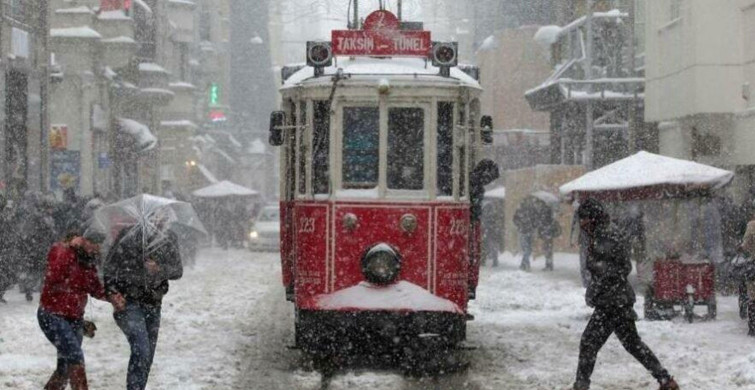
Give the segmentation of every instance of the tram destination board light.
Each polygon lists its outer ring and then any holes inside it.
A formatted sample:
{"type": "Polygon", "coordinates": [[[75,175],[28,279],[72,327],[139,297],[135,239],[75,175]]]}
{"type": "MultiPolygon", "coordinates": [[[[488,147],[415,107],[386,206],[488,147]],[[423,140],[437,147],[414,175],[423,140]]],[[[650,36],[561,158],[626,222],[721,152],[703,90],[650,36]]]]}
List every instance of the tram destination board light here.
{"type": "Polygon", "coordinates": [[[332,65],[333,61],[333,54],[331,42],[309,41],[307,44],[307,65],[315,68],[315,76],[319,76],[323,75],[323,68],[332,65]]]}
{"type": "Polygon", "coordinates": [[[439,67],[441,70],[441,75],[445,77],[450,77],[450,68],[458,65],[458,42],[433,42],[431,56],[433,66],[439,67]]]}

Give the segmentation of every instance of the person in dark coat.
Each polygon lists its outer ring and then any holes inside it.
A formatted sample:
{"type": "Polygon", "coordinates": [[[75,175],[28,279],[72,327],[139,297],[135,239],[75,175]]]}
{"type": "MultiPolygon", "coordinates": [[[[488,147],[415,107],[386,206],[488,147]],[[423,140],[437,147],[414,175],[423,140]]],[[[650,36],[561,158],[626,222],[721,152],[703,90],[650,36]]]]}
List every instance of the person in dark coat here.
{"type": "Polygon", "coordinates": [[[132,350],[127,372],[127,390],[145,390],[154,357],[161,319],[161,307],[162,299],[169,289],[169,280],[176,280],[182,277],[183,269],[179,253],[177,237],[170,231],[162,231],[163,222],[158,220],[146,227],[139,225],[125,229],[118,235],[107,257],[104,270],[105,289],[109,292],[122,294],[125,300],[117,306],[114,315],[115,321],[126,337],[132,350]]]}
{"type": "Polygon", "coordinates": [[[55,243],[49,251],[47,267],[37,315],[39,325],[46,337],[56,348],[58,357],[56,369],[45,386],[45,390],[64,390],[69,381],[73,390],[87,390],[87,381],[85,369],[84,354],[81,347],[83,335],[93,337],[96,328],[93,323],[82,320],[89,295],[101,300],[111,301],[119,297],[107,297],[104,288],[97,275],[96,260],[99,253],[99,240],[92,237],[85,238],[78,236],[68,241],[55,243]]]}
{"type": "Polygon", "coordinates": [[[47,251],[57,239],[57,232],[52,215],[52,206],[45,202],[41,193],[29,193],[16,216],[16,223],[19,233],[15,240],[15,248],[20,270],[19,277],[19,283],[21,290],[25,295],[27,301],[33,301],[33,292],[38,290],[44,275],[47,258],[47,251]]]}
{"type": "Polygon", "coordinates": [[[13,251],[12,251],[14,235],[13,228],[12,211],[7,205],[6,198],[0,193],[0,303],[7,303],[4,298],[4,294],[10,287],[16,283],[16,271],[14,265],[15,260],[13,251]]]}
{"type": "Polygon", "coordinates": [[[470,213],[472,222],[479,222],[482,214],[482,206],[485,190],[485,186],[491,183],[500,177],[499,168],[495,162],[489,159],[484,159],[479,161],[473,170],[470,174],[470,198],[471,208],[470,213]]]}
{"type": "Polygon", "coordinates": [[[538,218],[538,212],[532,197],[527,197],[522,202],[514,214],[513,221],[519,233],[519,242],[523,253],[520,268],[525,271],[530,271],[530,257],[532,253],[534,237],[537,228],[538,218]]]}
{"type": "Polygon", "coordinates": [[[539,238],[543,241],[543,247],[546,263],[543,271],[554,271],[553,256],[553,240],[561,235],[561,227],[554,215],[553,209],[549,206],[545,205],[540,208],[540,216],[537,229],[539,238]]]}
{"type": "Polygon", "coordinates": [[[582,335],[580,345],[579,360],[574,390],[589,390],[591,376],[596,362],[597,354],[611,334],[615,333],[624,348],[638,360],[653,376],[660,383],[660,390],[678,390],[679,386],[648,347],[642,342],[635,325],[637,315],[633,308],[635,293],[627,279],[632,269],[627,241],[622,231],[615,225],[611,223],[609,215],[599,201],[590,198],[581,204],[577,212],[579,223],[588,240],[587,266],[592,278],[585,297],[588,306],[593,307],[594,311],[582,335]]]}

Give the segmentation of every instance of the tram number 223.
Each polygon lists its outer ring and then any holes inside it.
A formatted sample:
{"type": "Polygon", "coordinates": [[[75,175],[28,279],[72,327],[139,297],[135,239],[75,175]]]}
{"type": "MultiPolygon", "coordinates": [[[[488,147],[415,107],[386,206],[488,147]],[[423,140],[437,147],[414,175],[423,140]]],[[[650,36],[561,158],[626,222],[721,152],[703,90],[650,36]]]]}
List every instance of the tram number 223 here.
{"type": "Polygon", "coordinates": [[[450,222],[450,235],[455,236],[462,236],[467,234],[468,222],[463,219],[452,219],[450,222]]]}
{"type": "Polygon", "coordinates": [[[314,233],[315,231],[315,218],[302,217],[299,221],[299,228],[298,232],[301,233],[314,233]]]}

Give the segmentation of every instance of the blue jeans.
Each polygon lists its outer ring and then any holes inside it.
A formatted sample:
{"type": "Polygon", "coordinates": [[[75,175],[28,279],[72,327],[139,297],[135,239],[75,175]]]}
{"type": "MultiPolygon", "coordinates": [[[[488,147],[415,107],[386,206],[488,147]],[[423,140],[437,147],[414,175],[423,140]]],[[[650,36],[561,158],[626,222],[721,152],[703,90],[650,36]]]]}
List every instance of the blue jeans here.
{"type": "Polygon", "coordinates": [[[522,233],[519,237],[520,246],[523,252],[523,256],[521,261],[520,268],[524,270],[530,270],[530,257],[532,253],[532,247],[534,235],[533,233],[522,233]]]}
{"type": "Polygon", "coordinates": [[[144,390],[146,386],[154,356],[158,337],[161,315],[161,306],[150,305],[128,300],[124,310],[114,314],[115,321],[126,337],[131,349],[131,354],[127,374],[127,390],[144,390]]]}
{"type": "Polygon", "coordinates": [[[81,347],[83,338],[83,321],[70,319],[50,313],[39,307],[37,314],[38,322],[47,339],[54,345],[57,350],[57,366],[56,370],[60,375],[65,375],[71,365],[84,364],[84,355],[81,347]]]}

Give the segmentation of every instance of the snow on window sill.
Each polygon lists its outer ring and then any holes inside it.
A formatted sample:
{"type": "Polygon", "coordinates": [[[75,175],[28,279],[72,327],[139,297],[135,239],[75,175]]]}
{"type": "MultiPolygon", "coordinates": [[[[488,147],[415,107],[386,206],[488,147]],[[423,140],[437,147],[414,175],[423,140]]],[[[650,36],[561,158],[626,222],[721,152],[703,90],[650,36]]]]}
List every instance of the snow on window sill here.
{"type": "Polygon", "coordinates": [[[662,33],[673,28],[678,25],[681,24],[682,18],[683,17],[677,17],[659,28],[657,33],[662,33]]]}

